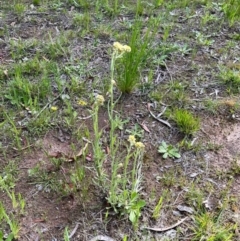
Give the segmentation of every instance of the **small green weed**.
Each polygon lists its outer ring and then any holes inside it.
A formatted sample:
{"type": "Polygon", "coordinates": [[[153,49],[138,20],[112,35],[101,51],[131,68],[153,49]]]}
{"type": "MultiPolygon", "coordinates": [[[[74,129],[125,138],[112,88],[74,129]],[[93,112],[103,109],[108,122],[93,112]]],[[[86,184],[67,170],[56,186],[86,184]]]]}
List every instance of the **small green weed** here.
{"type": "Polygon", "coordinates": [[[87,0],[70,0],[69,3],[76,7],[80,8],[89,9],[91,5],[91,2],[87,0]]]}
{"type": "Polygon", "coordinates": [[[240,89],[240,71],[236,70],[226,69],[222,69],[219,75],[219,77],[223,83],[227,86],[228,90],[228,92],[233,93],[239,93],[240,89]]]}
{"type": "MultiPolygon", "coordinates": [[[[16,219],[16,217],[8,215],[2,203],[0,201],[0,222],[2,225],[5,221],[7,223],[9,227],[11,232],[7,235],[7,239],[6,240],[13,241],[11,240],[16,240],[18,238],[19,230],[20,232],[20,227],[16,219]]],[[[4,235],[2,231],[0,229],[0,238],[4,235]]],[[[5,239],[2,239],[0,240],[4,240],[5,239]]]]}
{"type": "Polygon", "coordinates": [[[26,40],[18,39],[10,39],[10,49],[11,57],[15,60],[20,60],[29,56],[29,52],[33,51],[38,45],[40,43],[35,39],[26,40]]]}
{"type": "Polygon", "coordinates": [[[160,212],[162,208],[163,202],[163,197],[162,195],[159,199],[159,200],[153,211],[152,217],[155,219],[158,219],[160,215],[160,212]]]}
{"type": "Polygon", "coordinates": [[[21,108],[23,106],[30,109],[31,110],[36,110],[37,107],[38,109],[39,101],[40,101],[46,98],[47,94],[51,93],[50,92],[50,79],[48,78],[43,78],[42,81],[37,82],[29,81],[30,80],[21,76],[18,75],[8,83],[8,88],[5,95],[6,98],[11,101],[11,104],[21,108]]]}
{"type": "MultiPolygon", "coordinates": [[[[7,213],[1,201],[0,204],[0,223],[1,225],[5,223],[9,226],[11,232],[8,235],[6,239],[10,241],[18,238],[19,230],[20,232],[20,227],[18,223],[18,215],[20,215],[24,213],[25,205],[26,204],[24,199],[23,199],[21,194],[15,195],[13,188],[15,185],[13,175],[12,177],[11,172],[12,171],[8,172],[9,165],[5,169],[6,173],[1,173],[0,178],[0,190],[1,190],[7,193],[8,197],[11,199],[12,207],[14,211],[10,214],[7,213]]],[[[3,234],[0,230],[0,238],[3,234]]]]}
{"type": "Polygon", "coordinates": [[[140,124],[135,124],[133,128],[129,129],[126,129],[126,134],[127,132],[130,136],[131,135],[135,136],[137,140],[141,140],[142,139],[144,134],[144,130],[138,125],[140,124]]]}
{"type": "Polygon", "coordinates": [[[20,150],[21,146],[20,136],[21,134],[21,130],[18,129],[15,123],[12,118],[13,118],[11,115],[11,117],[6,113],[8,112],[4,112],[5,119],[9,122],[6,122],[12,127],[9,130],[9,134],[14,137],[14,142],[16,142],[17,148],[19,148],[20,150]]]}
{"type": "Polygon", "coordinates": [[[39,6],[41,2],[41,0],[32,0],[32,2],[35,6],[39,6]]]}
{"type": "Polygon", "coordinates": [[[187,203],[191,206],[197,207],[196,208],[197,210],[201,210],[203,206],[204,196],[204,195],[203,191],[196,187],[196,186],[194,183],[192,184],[191,185],[186,193],[185,198],[187,203]]]}
{"type": "Polygon", "coordinates": [[[178,179],[176,175],[178,173],[178,169],[176,172],[176,168],[172,168],[170,169],[161,176],[157,176],[157,181],[161,182],[162,185],[167,187],[169,187],[167,188],[172,187],[176,185],[180,185],[180,179],[178,179]]]}
{"type": "Polygon", "coordinates": [[[68,228],[69,227],[65,227],[64,232],[64,241],[70,241],[69,233],[68,228]]]}
{"type": "Polygon", "coordinates": [[[163,158],[169,158],[167,157],[174,158],[180,158],[181,156],[178,149],[172,145],[166,144],[166,142],[162,141],[162,144],[159,146],[158,151],[159,153],[163,154],[163,158]]]}
{"type": "Polygon", "coordinates": [[[199,44],[205,46],[209,46],[213,44],[214,42],[214,40],[209,38],[211,37],[210,36],[206,36],[202,33],[197,31],[196,34],[196,38],[199,44]]]}
{"type": "Polygon", "coordinates": [[[73,17],[73,24],[77,27],[82,27],[88,32],[90,28],[91,21],[91,17],[89,12],[86,12],[83,14],[76,13],[73,17]]]}
{"type": "Polygon", "coordinates": [[[203,101],[204,105],[206,111],[212,114],[216,114],[218,113],[218,109],[220,104],[218,100],[214,100],[209,98],[203,101]]]}
{"type": "Polygon", "coordinates": [[[43,48],[43,51],[47,56],[49,58],[52,60],[56,60],[62,57],[67,57],[69,52],[68,51],[68,40],[66,35],[65,34],[59,35],[62,37],[55,39],[54,40],[50,34],[49,35],[49,43],[45,44],[43,48]]]}

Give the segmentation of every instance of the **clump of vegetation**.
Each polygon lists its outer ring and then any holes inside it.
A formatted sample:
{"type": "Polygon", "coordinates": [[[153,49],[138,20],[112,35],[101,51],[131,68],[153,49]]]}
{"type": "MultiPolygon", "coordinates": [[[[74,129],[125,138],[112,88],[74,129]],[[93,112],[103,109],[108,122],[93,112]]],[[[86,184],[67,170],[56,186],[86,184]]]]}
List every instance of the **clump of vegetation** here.
{"type": "Polygon", "coordinates": [[[109,157],[111,160],[111,174],[106,174],[104,170],[104,155],[103,148],[99,144],[102,136],[102,132],[99,128],[98,123],[98,114],[100,106],[104,104],[104,98],[101,94],[96,96],[96,100],[94,104],[93,117],[94,136],[95,136],[93,143],[94,157],[94,162],[97,174],[97,182],[104,192],[108,193],[107,200],[116,213],[123,215],[127,215],[136,229],[138,222],[141,215],[141,210],[145,205],[145,201],[141,199],[139,193],[141,189],[141,182],[142,176],[141,172],[142,166],[142,161],[145,147],[143,143],[139,141],[136,141],[135,135],[130,135],[128,140],[130,144],[127,148],[127,151],[123,157],[119,154],[121,143],[117,138],[116,129],[118,128],[119,116],[114,114],[114,108],[117,102],[118,101],[114,101],[114,94],[113,90],[115,83],[114,78],[116,61],[132,51],[128,45],[123,45],[117,41],[113,45],[113,51],[111,61],[111,77],[109,91],[110,98],[108,106],[108,116],[110,124],[109,141],[110,142],[109,149],[109,157]],[[130,166],[131,171],[128,170],[130,166]],[[134,163],[131,165],[131,161],[134,163]]]}
{"type": "Polygon", "coordinates": [[[223,4],[223,10],[229,20],[231,25],[233,25],[235,22],[236,21],[240,19],[240,7],[239,0],[225,0],[223,4]]]}
{"type": "Polygon", "coordinates": [[[214,217],[213,213],[208,212],[204,212],[195,216],[195,227],[193,228],[194,234],[194,238],[191,240],[196,241],[202,240],[221,241],[232,241],[233,236],[233,232],[235,228],[234,225],[223,225],[219,220],[220,217],[214,217]]]}
{"type": "Polygon", "coordinates": [[[147,32],[144,35],[144,37],[141,37],[142,27],[143,29],[143,24],[141,20],[137,19],[132,27],[132,32],[130,37],[129,44],[131,48],[131,52],[128,53],[122,57],[118,65],[116,65],[117,77],[117,85],[121,92],[126,93],[131,93],[140,81],[141,71],[145,65],[152,51],[151,44],[152,44],[157,32],[157,28],[159,24],[159,20],[157,20],[152,24],[151,29],[149,25],[147,32]]]}
{"type": "Polygon", "coordinates": [[[223,69],[220,73],[220,75],[219,76],[221,80],[227,87],[228,92],[233,93],[239,93],[240,89],[240,71],[236,70],[227,69],[223,69]]]}
{"type": "MultiPolygon", "coordinates": [[[[223,0],[219,1],[203,0],[190,1],[138,0],[134,1],[118,0],[14,0],[12,4],[1,0],[0,23],[0,91],[1,95],[0,112],[0,234],[0,240],[23,240],[35,234],[46,241],[50,236],[50,231],[43,231],[41,222],[53,222],[53,212],[60,212],[64,209],[62,222],[69,213],[71,225],[51,233],[51,238],[69,240],[76,238],[80,240],[91,239],[92,232],[86,228],[98,225],[96,232],[107,233],[105,223],[113,220],[110,228],[115,240],[152,240],[156,234],[139,229],[139,222],[144,227],[148,226],[152,219],[168,228],[168,224],[163,223],[166,216],[171,219],[173,213],[178,218],[176,207],[182,214],[191,215],[185,230],[181,232],[182,221],[176,223],[179,229],[174,240],[181,240],[189,236],[191,240],[224,241],[237,240],[235,213],[239,197],[231,190],[233,177],[240,174],[239,164],[236,159],[227,172],[212,168],[213,163],[200,153],[215,152],[209,157],[222,154],[216,153],[221,145],[202,138],[188,138],[200,129],[200,119],[192,113],[193,109],[210,116],[211,120],[227,118],[224,112],[231,115],[231,120],[239,120],[239,108],[240,72],[238,43],[240,36],[238,32],[240,11],[239,0],[223,0]],[[164,117],[173,122],[186,137],[176,145],[177,128],[173,128],[164,117]],[[228,189],[218,196],[219,186],[225,186],[229,179],[228,189]],[[27,225],[37,213],[39,217],[32,228],[27,225]],[[46,199],[52,199],[48,207],[55,206],[58,210],[44,207],[46,199]],[[216,63],[224,62],[224,67],[216,69],[216,63]],[[81,205],[78,216],[71,215],[81,205]],[[83,219],[76,226],[72,226],[78,218],[83,219]],[[39,199],[36,211],[31,207],[39,199]],[[212,197],[221,201],[211,204],[212,197]],[[161,164],[154,161],[156,156],[161,159],[161,164]],[[181,158],[181,154],[185,157],[174,162],[170,159],[181,158]],[[231,29],[225,28],[230,21],[231,29]],[[229,215],[222,215],[226,209],[229,215]],[[215,82],[216,76],[222,81],[215,82]],[[106,222],[98,222],[100,217],[106,222]],[[126,46],[116,41],[125,42],[126,46]],[[114,41],[113,47],[108,46],[114,41]]],[[[230,119],[224,119],[224,124],[230,119]]]]}
{"type": "Polygon", "coordinates": [[[180,158],[181,156],[178,149],[172,145],[166,144],[166,142],[162,141],[161,145],[159,146],[158,151],[159,153],[163,154],[163,158],[169,158],[167,157],[174,158],[180,158]]]}
{"type": "Polygon", "coordinates": [[[199,118],[195,117],[192,113],[187,110],[183,109],[178,109],[172,112],[172,119],[174,120],[177,125],[177,126],[182,133],[188,136],[192,135],[197,131],[200,129],[200,122],[199,118]]]}

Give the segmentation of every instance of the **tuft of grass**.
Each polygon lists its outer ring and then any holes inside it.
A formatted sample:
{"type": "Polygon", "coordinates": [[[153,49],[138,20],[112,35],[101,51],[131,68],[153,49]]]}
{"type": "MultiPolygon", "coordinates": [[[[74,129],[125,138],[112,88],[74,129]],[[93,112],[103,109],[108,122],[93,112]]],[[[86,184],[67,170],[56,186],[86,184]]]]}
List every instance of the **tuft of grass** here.
{"type": "Polygon", "coordinates": [[[21,60],[27,57],[31,56],[30,53],[36,51],[35,49],[38,45],[40,43],[36,40],[38,39],[31,39],[27,40],[19,39],[10,39],[9,44],[10,42],[10,49],[11,57],[15,60],[21,60]]]}
{"type": "Polygon", "coordinates": [[[162,195],[159,199],[159,200],[153,211],[152,217],[155,219],[158,219],[159,218],[163,203],[163,197],[162,195]]]}
{"type": "Polygon", "coordinates": [[[116,66],[117,78],[117,85],[121,92],[130,94],[136,86],[140,81],[141,70],[144,66],[149,58],[150,54],[152,50],[152,44],[157,31],[157,27],[159,24],[158,18],[156,21],[150,21],[149,27],[147,25],[147,31],[141,39],[141,36],[143,25],[142,21],[138,17],[132,27],[132,31],[131,36],[129,40],[129,44],[131,48],[131,52],[124,55],[119,62],[121,63],[116,66]]]}
{"type": "Polygon", "coordinates": [[[233,25],[236,21],[240,19],[240,7],[239,0],[225,0],[223,4],[223,7],[222,7],[225,14],[230,23],[230,25],[233,25]]]}
{"type": "Polygon", "coordinates": [[[219,219],[220,215],[216,217],[211,213],[207,212],[203,212],[195,216],[195,227],[193,228],[194,236],[192,240],[195,241],[203,240],[214,241],[232,241],[233,235],[234,235],[235,225],[230,224],[226,223],[221,223],[219,219]]]}
{"type": "Polygon", "coordinates": [[[47,56],[49,58],[53,60],[57,60],[62,57],[67,57],[69,53],[68,46],[68,36],[67,36],[64,34],[60,35],[60,37],[56,39],[53,39],[51,35],[49,33],[49,43],[45,44],[45,45],[43,49],[43,54],[44,52],[47,56]]]}
{"type": "Polygon", "coordinates": [[[48,78],[44,78],[40,81],[34,83],[34,82],[22,76],[21,72],[16,72],[16,74],[15,78],[14,78],[8,82],[8,86],[5,94],[5,98],[11,101],[11,104],[19,107],[23,106],[28,107],[31,109],[34,109],[38,107],[39,101],[43,100],[49,93],[50,95],[50,79],[48,78]]]}
{"type": "MultiPolygon", "coordinates": [[[[24,211],[26,203],[21,194],[16,195],[14,191],[14,189],[16,178],[16,165],[12,162],[11,162],[4,168],[3,172],[0,172],[0,191],[2,191],[6,193],[11,203],[13,210],[12,212],[8,214],[2,202],[0,200],[0,221],[1,225],[3,225],[7,224],[7,227],[8,225],[10,231],[6,237],[6,240],[14,240],[18,238],[19,236],[20,227],[19,222],[20,215],[24,214],[24,211]]],[[[4,231],[0,230],[0,240],[4,240],[3,237],[3,232],[4,231]]]]}
{"type": "Polygon", "coordinates": [[[23,16],[23,14],[25,10],[25,5],[22,3],[18,3],[14,5],[14,11],[19,17],[23,16]]]}
{"type": "Polygon", "coordinates": [[[40,5],[41,1],[42,0],[32,0],[33,5],[38,6],[40,5]]]}
{"type": "Polygon", "coordinates": [[[240,89],[240,71],[236,70],[228,69],[224,69],[220,72],[219,76],[220,80],[227,86],[228,89],[226,90],[231,93],[239,93],[240,89]]]}
{"type": "Polygon", "coordinates": [[[86,31],[88,32],[90,28],[91,21],[91,17],[89,12],[87,10],[86,12],[82,14],[76,13],[73,17],[73,22],[74,26],[78,27],[82,27],[86,31]]]}
{"type": "Polygon", "coordinates": [[[197,131],[200,129],[200,122],[199,118],[195,117],[192,113],[187,110],[183,109],[178,109],[172,112],[172,118],[176,123],[180,131],[184,134],[188,136],[192,135],[197,131]]]}
{"type": "Polygon", "coordinates": [[[202,190],[194,183],[192,183],[189,188],[185,195],[185,200],[188,205],[195,207],[195,209],[199,210],[200,211],[202,210],[204,198],[204,194],[202,190]]]}

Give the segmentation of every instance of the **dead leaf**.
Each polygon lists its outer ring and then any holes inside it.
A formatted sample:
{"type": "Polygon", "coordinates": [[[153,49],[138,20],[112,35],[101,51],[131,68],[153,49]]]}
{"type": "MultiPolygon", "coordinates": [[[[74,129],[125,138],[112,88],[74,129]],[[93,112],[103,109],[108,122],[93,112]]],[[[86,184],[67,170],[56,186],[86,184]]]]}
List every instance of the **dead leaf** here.
{"type": "Polygon", "coordinates": [[[66,155],[59,151],[55,151],[57,152],[48,153],[48,157],[57,158],[59,158],[64,156],[66,155]]]}
{"type": "Polygon", "coordinates": [[[194,209],[190,207],[186,206],[178,205],[177,208],[179,211],[183,211],[191,214],[194,212],[194,209]]]}
{"type": "Polygon", "coordinates": [[[188,217],[186,217],[182,219],[176,223],[170,226],[163,228],[157,228],[145,227],[145,229],[147,229],[158,232],[164,232],[168,230],[172,229],[178,226],[184,222],[184,221],[188,219],[188,217]]]}
{"type": "Polygon", "coordinates": [[[150,133],[150,131],[147,126],[143,123],[141,125],[139,122],[139,124],[146,132],[150,133]]]}
{"type": "Polygon", "coordinates": [[[151,103],[147,103],[147,107],[148,111],[150,111],[152,104],[151,103]]]}
{"type": "Polygon", "coordinates": [[[108,145],[106,148],[106,154],[109,155],[110,153],[110,149],[108,145]]]}
{"type": "Polygon", "coordinates": [[[86,157],[87,162],[88,161],[92,161],[92,154],[88,154],[86,157]]]}
{"type": "Polygon", "coordinates": [[[88,146],[88,143],[84,144],[86,145],[79,151],[79,153],[75,156],[78,157],[82,156],[84,152],[88,146]]]}
{"type": "Polygon", "coordinates": [[[48,60],[44,55],[43,58],[43,59],[48,62],[50,62],[49,58],[48,60]]]}

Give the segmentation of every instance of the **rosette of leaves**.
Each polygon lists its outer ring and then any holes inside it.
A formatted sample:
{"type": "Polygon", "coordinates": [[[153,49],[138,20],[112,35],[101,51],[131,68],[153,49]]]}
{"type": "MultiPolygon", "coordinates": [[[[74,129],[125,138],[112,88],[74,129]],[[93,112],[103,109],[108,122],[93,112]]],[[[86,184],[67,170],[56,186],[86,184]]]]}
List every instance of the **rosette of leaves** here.
{"type": "Polygon", "coordinates": [[[162,154],[164,159],[169,158],[167,157],[172,158],[180,158],[181,156],[178,149],[172,145],[165,143],[167,142],[162,141],[162,142],[158,149],[158,152],[162,154]]]}

